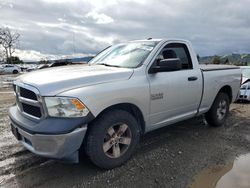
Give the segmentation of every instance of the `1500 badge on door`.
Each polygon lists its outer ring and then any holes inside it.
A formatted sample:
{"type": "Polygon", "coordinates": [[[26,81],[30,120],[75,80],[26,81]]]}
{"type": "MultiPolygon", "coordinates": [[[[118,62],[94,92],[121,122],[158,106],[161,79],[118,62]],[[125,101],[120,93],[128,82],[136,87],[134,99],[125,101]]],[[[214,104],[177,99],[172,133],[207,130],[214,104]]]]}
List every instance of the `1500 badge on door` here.
{"type": "Polygon", "coordinates": [[[154,94],[151,94],[151,100],[154,100],[163,99],[163,93],[158,93],[154,94]]]}

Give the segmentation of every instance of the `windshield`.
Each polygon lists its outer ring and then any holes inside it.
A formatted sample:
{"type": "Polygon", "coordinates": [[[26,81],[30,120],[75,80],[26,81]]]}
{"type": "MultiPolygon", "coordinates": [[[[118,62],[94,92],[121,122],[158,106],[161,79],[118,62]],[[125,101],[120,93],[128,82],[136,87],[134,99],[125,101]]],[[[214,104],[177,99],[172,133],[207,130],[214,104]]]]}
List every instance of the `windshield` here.
{"type": "Polygon", "coordinates": [[[140,41],[138,42],[132,42],[120,44],[115,45],[105,50],[92,59],[90,63],[91,65],[96,64],[108,66],[120,67],[129,68],[134,68],[139,66],[147,57],[156,45],[158,43],[154,41],[140,41]]]}
{"type": "Polygon", "coordinates": [[[242,72],[243,77],[250,78],[250,68],[248,69],[243,69],[242,72]]]}

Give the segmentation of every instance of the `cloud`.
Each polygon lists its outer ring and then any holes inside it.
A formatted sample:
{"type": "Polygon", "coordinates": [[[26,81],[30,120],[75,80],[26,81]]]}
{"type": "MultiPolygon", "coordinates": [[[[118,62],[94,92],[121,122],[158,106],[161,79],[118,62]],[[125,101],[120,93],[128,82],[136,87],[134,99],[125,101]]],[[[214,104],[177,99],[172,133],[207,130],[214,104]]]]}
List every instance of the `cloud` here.
{"type": "Polygon", "coordinates": [[[60,58],[60,55],[42,54],[44,53],[42,53],[37,51],[31,50],[17,50],[16,53],[17,56],[21,56],[24,61],[38,61],[42,59],[56,59],[60,58]]]}
{"type": "Polygon", "coordinates": [[[62,54],[93,54],[109,45],[117,42],[151,37],[156,38],[182,38],[190,40],[193,44],[197,52],[201,55],[223,54],[235,52],[249,52],[250,46],[250,21],[249,12],[250,0],[244,0],[239,1],[229,0],[213,0],[209,1],[201,0],[194,1],[188,0],[149,0],[145,1],[141,0],[134,1],[128,0],[112,0],[108,1],[100,0],[35,0],[28,3],[24,0],[2,0],[0,3],[0,9],[1,13],[0,26],[7,26],[21,34],[20,43],[20,51],[25,51],[23,57],[27,58],[27,51],[31,51],[31,57],[39,57],[39,53],[54,56],[62,54]],[[36,56],[33,55],[35,51],[36,56]]]}
{"type": "Polygon", "coordinates": [[[87,13],[85,17],[87,18],[91,18],[92,19],[98,24],[106,24],[114,22],[114,19],[106,15],[101,13],[101,14],[94,11],[90,11],[92,12],[87,13]]]}
{"type": "Polygon", "coordinates": [[[32,50],[18,50],[17,48],[16,54],[17,56],[21,56],[24,61],[33,61],[48,60],[65,59],[81,57],[93,55],[93,54],[76,53],[72,54],[59,54],[55,55],[51,54],[44,54],[40,52],[32,50]]]}

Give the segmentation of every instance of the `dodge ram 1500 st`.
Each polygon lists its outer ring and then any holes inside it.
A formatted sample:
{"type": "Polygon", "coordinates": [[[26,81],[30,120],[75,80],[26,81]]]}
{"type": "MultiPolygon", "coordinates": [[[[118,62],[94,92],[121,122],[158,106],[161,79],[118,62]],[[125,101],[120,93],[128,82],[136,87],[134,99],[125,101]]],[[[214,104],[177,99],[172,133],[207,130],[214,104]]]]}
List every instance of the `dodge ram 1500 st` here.
{"type": "Polygon", "coordinates": [[[38,155],[56,159],[70,160],[77,162],[80,148],[82,147],[93,163],[102,168],[108,169],[116,167],[126,162],[135,150],[141,135],[158,128],[204,114],[208,123],[212,126],[219,126],[223,124],[229,112],[229,106],[236,98],[240,87],[241,71],[237,67],[231,66],[208,65],[200,66],[190,42],[183,40],[149,39],[133,41],[112,46],[99,53],[87,66],[81,65],[61,67],[41,70],[18,77],[13,84],[16,97],[16,105],[9,109],[12,132],[20,142],[29,150],[38,155]]]}

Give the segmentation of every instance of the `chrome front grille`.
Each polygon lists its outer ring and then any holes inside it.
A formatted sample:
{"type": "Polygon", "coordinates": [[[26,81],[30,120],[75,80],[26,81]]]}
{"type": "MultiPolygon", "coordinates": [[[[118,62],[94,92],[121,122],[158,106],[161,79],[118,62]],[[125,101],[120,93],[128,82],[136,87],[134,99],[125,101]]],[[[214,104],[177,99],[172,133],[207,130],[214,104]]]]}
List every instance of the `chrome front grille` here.
{"type": "Polygon", "coordinates": [[[20,96],[25,98],[37,101],[37,97],[35,93],[34,92],[24,88],[20,87],[20,96]]]}
{"type": "Polygon", "coordinates": [[[30,105],[25,103],[22,103],[22,108],[25,113],[29,114],[38,118],[41,118],[42,114],[41,115],[41,111],[39,107],[30,105]]]}
{"type": "Polygon", "coordinates": [[[14,85],[14,89],[16,96],[16,102],[18,107],[21,112],[22,113],[29,118],[35,119],[36,120],[40,120],[44,115],[43,105],[42,100],[37,89],[33,87],[25,85],[14,85]]]}

